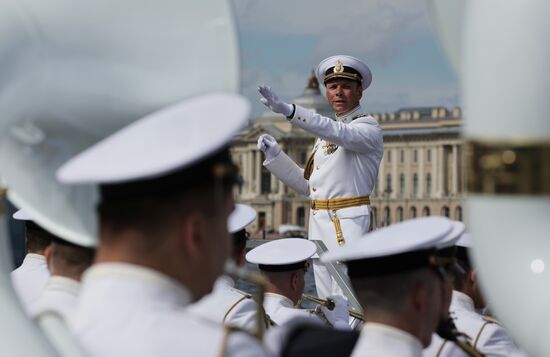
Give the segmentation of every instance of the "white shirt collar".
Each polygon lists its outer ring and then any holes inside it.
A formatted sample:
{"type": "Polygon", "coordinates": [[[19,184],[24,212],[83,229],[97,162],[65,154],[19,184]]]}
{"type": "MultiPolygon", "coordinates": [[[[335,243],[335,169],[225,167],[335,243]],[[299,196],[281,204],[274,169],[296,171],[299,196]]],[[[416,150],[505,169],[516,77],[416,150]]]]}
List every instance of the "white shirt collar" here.
{"type": "Polygon", "coordinates": [[[143,266],[125,263],[100,263],[92,266],[83,274],[82,281],[83,285],[93,284],[96,281],[104,279],[119,279],[123,281],[136,283],[145,286],[144,291],[160,290],[166,293],[181,305],[188,305],[192,300],[192,296],[190,290],[182,284],[164,274],[149,268],[143,266]]]}
{"type": "Polygon", "coordinates": [[[27,253],[24,258],[23,263],[28,262],[34,262],[40,264],[46,264],[45,257],[44,255],[33,253],[27,253]]]}
{"type": "Polygon", "coordinates": [[[464,310],[473,311],[475,312],[474,300],[467,295],[461,292],[454,290],[453,289],[450,310],[460,309],[464,310]]]}
{"type": "Polygon", "coordinates": [[[267,292],[266,294],[265,292],[265,299],[267,299],[278,300],[281,304],[282,305],[288,307],[295,308],[295,306],[291,299],[285,296],[280,294],[267,292]]]}
{"type": "Polygon", "coordinates": [[[341,122],[348,123],[355,119],[359,117],[366,116],[367,114],[359,104],[358,106],[354,108],[350,111],[347,113],[340,115],[336,115],[336,120],[341,122]]]}
{"type": "Polygon", "coordinates": [[[372,355],[403,356],[422,356],[423,347],[420,341],[415,337],[409,333],[397,328],[388,325],[372,322],[366,322],[362,330],[360,338],[351,356],[360,355],[366,351],[373,352],[366,355],[370,356],[372,355]],[[383,352],[385,354],[379,354],[383,352]]]}
{"type": "Polygon", "coordinates": [[[49,278],[47,283],[45,289],[62,289],[77,294],[80,288],[80,282],[76,280],[62,276],[54,275],[49,278]]]}
{"type": "Polygon", "coordinates": [[[227,287],[234,288],[235,284],[235,281],[230,276],[226,275],[221,275],[216,281],[214,287],[215,285],[214,291],[218,286],[223,287],[227,287]]]}

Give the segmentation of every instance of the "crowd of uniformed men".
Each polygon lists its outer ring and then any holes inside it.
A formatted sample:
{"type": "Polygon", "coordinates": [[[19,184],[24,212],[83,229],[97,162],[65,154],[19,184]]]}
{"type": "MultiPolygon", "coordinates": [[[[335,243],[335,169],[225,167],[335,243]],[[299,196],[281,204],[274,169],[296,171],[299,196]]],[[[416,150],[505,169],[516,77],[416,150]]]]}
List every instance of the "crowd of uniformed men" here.
{"type": "Polygon", "coordinates": [[[524,355],[488,311],[470,254],[472,239],[463,223],[440,217],[417,218],[372,231],[370,227],[370,197],[383,153],[382,132],[376,121],[359,104],[373,77],[367,65],[353,56],[337,55],[321,61],[315,73],[326,88],[326,97],[336,113],[332,119],[281,100],[269,86],[259,86],[261,101],[274,112],[284,114],[290,123],[318,137],[306,167],[301,168],[282,151],[274,138],[263,134],[258,140],[258,147],[265,155],[264,166],[292,189],[311,198],[309,239],[289,238],[270,241],[246,252],[247,227],[257,215],[249,206],[234,203],[232,193],[240,177],[227,149],[231,139],[247,120],[247,102],[238,95],[212,94],[190,99],[146,117],[76,156],[60,169],[58,179],[67,184],[91,183],[98,185],[101,195],[97,207],[100,240],[94,250],[54,236],[36,224],[24,207],[13,218],[26,221],[26,258],[12,274],[13,285],[25,309],[33,319],[49,311],[59,314],[88,355],[95,357],[122,356],[292,356],[299,355],[344,356],[516,356],[524,355]],[[363,310],[351,315],[349,300],[338,281],[330,274],[326,264],[335,264],[349,276],[354,294],[363,310]],[[307,270],[312,264],[320,306],[312,310],[300,309],[307,270]],[[235,288],[236,279],[249,276],[266,293],[256,297],[235,288]],[[145,142],[156,143],[156,155],[132,161],[136,148],[145,142]],[[246,261],[259,266],[260,277],[242,269],[246,261]],[[224,108],[224,115],[205,118],[211,108],[224,108]],[[321,240],[329,251],[323,254],[311,240],[321,240]],[[168,158],[159,164],[154,157],[168,158]],[[92,172],[85,167],[100,168],[92,172]]]}

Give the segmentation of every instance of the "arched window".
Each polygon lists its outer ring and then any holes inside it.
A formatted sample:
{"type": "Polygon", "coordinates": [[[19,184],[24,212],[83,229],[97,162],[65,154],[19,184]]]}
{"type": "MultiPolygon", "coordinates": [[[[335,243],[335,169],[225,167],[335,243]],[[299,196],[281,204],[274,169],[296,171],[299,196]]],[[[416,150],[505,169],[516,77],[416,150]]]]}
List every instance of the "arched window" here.
{"type": "Polygon", "coordinates": [[[416,174],[414,174],[413,179],[413,193],[415,197],[418,195],[418,175],[416,174]]]}
{"type": "Polygon", "coordinates": [[[412,218],[416,218],[417,216],[417,211],[416,207],[412,206],[414,207],[411,207],[410,212],[410,217],[412,218]]]}
{"type": "Polygon", "coordinates": [[[373,226],[373,227],[377,227],[378,218],[378,214],[376,206],[371,208],[372,212],[371,219],[374,221],[369,224],[373,226]]]}
{"type": "Polygon", "coordinates": [[[462,210],[461,206],[457,206],[455,210],[455,219],[458,221],[462,221],[463,219],[462,214],[462,210]]]}
{"type": "Polygon", "coordinates": [[[296,219],[297,225],[304,227],[305,227],[305,211],[304,207],[298,207],[296,213],[296,219]]]}
{"type": "Polygon", "coordinates": [[[430,216],[430,208],[426,206],[423,209],[423,216],[430,216]]]}
{"type": "Polygon", "coordinates": [[[405,175],[401,173],[399,183],[400,181],[399,188],[400,188],[399,192],[400,194],[404,194],[405,192],[405,175]]]}
{"type": "Polygon", "coordinates": [[[392,179],[391,174],[387,174],[386,179],[386,188],[385,192],[391,193],[392,191],[392,179]]]}
{"type": "Polygon", "coordinates": [[[403,211],[403,207],[398,207],[397,210],[397,218],[399,222],[402,222],[404,218],[403,211]]]}
{"type": "Polygon", "coordinates": [[[449,207],[445,206],[443,206],[441,210],[441,215],[446,217],[450,217],[450,211],[449,207]]]}
{"type": "Polygon", "coordinates": [[[426,177],[426,192],[427,196],[430,196],[431,194],[432,184],[432,180],[431,175],[429,172],[426,177]]]}
{"type": "Polygon", "coordinates": [[[384,226],[387,226],[391,224],[391,216],[390,209],[387,205],[384,209],[384,226]]]}

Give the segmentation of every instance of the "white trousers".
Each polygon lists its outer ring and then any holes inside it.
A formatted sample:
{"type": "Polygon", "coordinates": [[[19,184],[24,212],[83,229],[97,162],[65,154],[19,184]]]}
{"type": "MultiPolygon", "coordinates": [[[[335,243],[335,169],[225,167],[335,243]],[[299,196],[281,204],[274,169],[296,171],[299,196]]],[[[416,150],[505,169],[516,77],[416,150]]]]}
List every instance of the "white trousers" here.
{"type": "MultiPolygon", "coordinates": [[[[322,240],[329,250],[340,249],[337,242],[335,228],[329,211],[325,210],[318,210],[314,213],[310,211],[309,235],[309,239],[316,240],[322,240]]],[[[338,210],[337,215],[340,221],[343,234],[346,243],[359,239],[367,234],[369,225],[369,209],[364,209],[361,211],[366,213],[358,216],[350,217],[344,214],[340,215],[338,210]]],[[[342,295],[342,290],[329,273],[324,264],[317,259],[313,259],[313,265],[316,288],[318,297],[324,299],[331,295],[337,294],[342,295]]]]}

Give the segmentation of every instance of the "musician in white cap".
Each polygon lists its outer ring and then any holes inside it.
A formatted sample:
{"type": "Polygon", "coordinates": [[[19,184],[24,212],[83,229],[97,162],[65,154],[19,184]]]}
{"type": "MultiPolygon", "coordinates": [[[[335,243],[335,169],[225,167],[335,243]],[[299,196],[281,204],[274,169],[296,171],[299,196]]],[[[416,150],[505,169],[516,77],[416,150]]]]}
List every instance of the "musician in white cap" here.
{"type": "Polygon", "coordinates": [[[227,144],[246,122],[249,109],[249,103],[240,96],[229,94],[212,94],[191,98],[151,114],[133,123],[81,153],[60,168],[58,178],[67,184],[99,184],[100,196],[98,204],[100,240],[94,264],[85,274],[77,308],[72,323],[73,332],[91,357],[128,356],[146,357],[159,356],[261,356],[265,353],[256,339],[244,332],[235,332],[209,320],[198,317],[187,311],[187,307],[210,292],[217,277],[221,274],[230,250],[230,239],[227,229],[227,220],[234,207],[232,191],[238,177],[236,168],[231,161],[227,144]]]}
{"type": "MultiPolygon", "coordinates": [[[[471,234],[465,232],[456,243],[455,254],[458,263],[463,270],[462,274],[450,271],[454,287],[452,294],[452,299],[449,310],[455,325],[460,332],[465,334],[465,339],[475,348],[486,356],[525,356],[500,324],[494,318],[481,315],[475,309],[484,307],[485,303],[475,269],[470,258],[473,243],[471,234]]],[[[467,355],[455,345],[444,339],[435,339],[432,343],[424,352],[424,356],[458,357],[467,355]]]]}
{"type": "MultiPolygon", "coordinates": [[[[263,244],[251,250],[246,256],[247,261],[258,265],[261,272],[269,280],[264,299],[264,307],[267,314],[277,325],[282,326],[298,318],[306,318],[316,322],[323,323],[324,321],[315,311],[302,309],[297,307],[302,297],[305,286],[305,275],[309,266],[309,259],[316,253],[316,245],[309,241],[301,238],[283,238],[263,244]]],[[[348,300],[342,296],[336,295],[331,297],[335,304],[334,310],[330,310],[324,307],[320,308],[330,325],[338,329],[349,329],[348,300]]]]}
{"type": "Polygon", "coordinates": [[[443,268],[443,264],[437,255],[437,245],[452,229],[451,221],[443,217],[424,217],[396,224],[370,233],[368,238],[354,241],[338,250],[329,252],[322,256],[321,260],[327,262],[342,261],[346,263],[351,281],[359,301],[364,307],[365,323],[351,356],[421,356],[423,347],[429,346],[434,331],[445,316],[448,307],[445,302],[444,287],[447,278],[443,268]]]}
{"type": "MultiPolygon", "coordinates": [[[[258,148],[265,153],[264,166],[288,186],[311,199],[311,208],[309,222],[309,238],[323,241],[329,251],[334,250],[357,238],[366,234],[369,228],[370,196],[376,181],[379,167],[383,154],[383,141],[381,129],[376,121],[360,104],[363,93],[370,85],[372,78],[371,71],[365,63],[351,56],[337,55],[323,60],[316,69],[316,75],[320,83],[324,83],[326,90],[326,97],[336,114],[335,119],[325,117],[294,104],[287,104],[279,98],[270,87],[263,85],[259,87],[262,102],[273,111],[285,115],[290,123],[309,132],[317,137],[312,153],[305,168],[301,168],[281,150],[274,138],[264,134],[258,138],[258,148]]],[[[330,276],[327,269],[315,259],[314,264],[315,281],[319,297],[323,298],[334,293],[341,293],[341,289],[330,276]]]]}
{"type": "MultiPolygon", "coordinates": [[[[224,274],[216,281],[212,293],[204,297],[199,301],[189,307],[189,311],[200,316],[210,319],[218,323],[243,329],[253,334],[258,333],[258,312],[262,317],[262,326],[259,328],[265,329],[270,327],[270,321],[264,312],[263,307],[258,310],[258,305],[252,295],[235,288],[236,278],[228,274],[224,274]]],[[[245,255],[246,243],[248,239],[248,233],[244,228],[254,221],[257,215],[256,211],[250,206],[242,204],[237,204],[235,209],[231,214],[228,221],[228,229],[232,236],[233,241],[231,258],[236,265],[240,267],[244,266],[245,262],[245,255]]]]}
{"type": "Polygon", "coordinates": [[[20,209],[13,215],[13,219],[25,221],[25,246],[26,254],[22,264],[11,273],[12,284],[19,299],[25,310],[28,310],[29,306],[39,298],[50,276],[44,255],[46,248],[51,244],[51,235],[39,226],[33,222],[28,213],[24,210],[20,209]]]}

